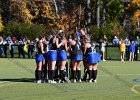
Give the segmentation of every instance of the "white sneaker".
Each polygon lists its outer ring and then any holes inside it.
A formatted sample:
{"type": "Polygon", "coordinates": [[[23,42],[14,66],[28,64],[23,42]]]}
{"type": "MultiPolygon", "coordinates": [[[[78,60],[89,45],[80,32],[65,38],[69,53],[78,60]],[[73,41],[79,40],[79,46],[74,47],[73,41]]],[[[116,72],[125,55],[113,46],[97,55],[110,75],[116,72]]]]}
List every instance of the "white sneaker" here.
{"type": "Polygon", "coordinates": [[[61,80],[59,80],[58,83],[61,83],[61,80]]]}
{"type": "Polygon", "coordinates": [[[82,82],[80,78],[78,81],[80,84],[82,82]]]}
{"type": "Polygon", "coordinates": [[[75,80],[74,78],[73,83],[76,83],[76,79],[75,80]]]}
{"type": "Polygon", "coordinates": [[[69,83],[71,83],[71,82],[68,77],[64,77],[65,81],[69,83]]]}
{"type": "Polygon", "coordinates": [[[52,80],[49,82],[53,84],[58,83],[56,81],[52,80]]]}
{"type": "Polygon", "coordinates": [[[63,80],[59,80],[59,83],[64,83],[64,81],[63,80]]]}
{"type": "Polygon", "coordinates": [[[103,61],[106,61],[104,58],[103,61]]]}
{"type": "Polygon", "coordinates": [[[51,80],[48,80],[48,83],[51,83],[51,80]]]}
{"type": "Polygon", "coordinates": [[[37,83],[42,83],[42,80],[37,80],[36,84],[37,83]]]}
{"type": "Polygon", "coordinates": [[[92,79],[91,80],[90,78],[89,83],[92,83],[92,79]]]}
{"type": "Polygon", "coordinates": [[[98,81],[96,79],[92,81],[96,83],[98,81]]]}

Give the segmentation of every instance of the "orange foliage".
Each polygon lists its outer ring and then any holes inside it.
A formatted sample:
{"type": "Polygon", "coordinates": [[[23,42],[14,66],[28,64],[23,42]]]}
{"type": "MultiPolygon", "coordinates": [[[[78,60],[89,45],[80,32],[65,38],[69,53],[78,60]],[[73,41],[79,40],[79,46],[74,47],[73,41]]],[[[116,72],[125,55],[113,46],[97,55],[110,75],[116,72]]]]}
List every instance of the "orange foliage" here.
{"type": "Polygon", "coordinates": [[[12,10],[12,14],[16,16],[13,16],[20,20],[24,22],[30,23],[33,18],[33,16],[31,15],[29,10],[26,5],[26,0],[21,0],[17,1],[19,0],[15,1],[17,0],[12,0],[11,4],[12,10]]]}
{"type": "Polygon", "coordinates": [[[1,16],[0,14],[0,33],[2,31],[4,27],[2,23],[1,16]]]}
{"type": "Polygon", "coordinates": [[[140,0],[131,0],[132,3],[140,3],[140,0]]]}
{"type": "Polygon", "coordinates": [[[132,6],[136,7],[137,5],[137,10],[135,11],[133,16],[132,17],[132,21],[136,22],[138,17],[140,17],[140,10],[138,9],[140,6],[140,0],[131,0],[130,7],[132,6]]]}
{"type": "MultiPolygon", "coordinates": [[[[19,0],[21,1],[17,0],[13,0],[12,3],[12,11],[13,11],[12,13],[14,17],[14,18],[18,18],[18,20],[25,22],[33,23],[32,22],[33,19],[43,18],[40,20],[44,19],[48,21],[44,21],[44,24],[43,22],[39,23],[40,22],[36,22],[34,23],[48,25],[49,27],[54,29],[55,28],[63,30],[67,30],[72,29],[76,27],[78,22],[77,16],[78,12],[78,8],[77,6],[73,6],[73,9],[71,9],[71,12],[65,11],[66,10],[61,10],[60,15],[59,13],[60,18],[59,20],[56,14],[55,7],[53,2],[39,0],[19,0]]],[[[58,7],[61,7],[61,4],[60,6],[58,1],[58,7]]],[[[81,15],[81,19],[82,17],[84,15],[81,15]]]]}
{"type": "Polygon", "coordinates": [[[48,22],[48,25],[51,27],[55,27],[62,30],[70,30],[68,29],[76,27],[78,20],[77,19],[77,15],[78,7],[74,6],[76,7],[72,10],[71,14],[68,13],[70,12],[62,11],[61,10],[60,19],[57,18],[55,11],[54,6],[52,2],[44,2],[43,7],[43,12],[42,16],[48,18],[52,20],[51,22],[48,22]]]}

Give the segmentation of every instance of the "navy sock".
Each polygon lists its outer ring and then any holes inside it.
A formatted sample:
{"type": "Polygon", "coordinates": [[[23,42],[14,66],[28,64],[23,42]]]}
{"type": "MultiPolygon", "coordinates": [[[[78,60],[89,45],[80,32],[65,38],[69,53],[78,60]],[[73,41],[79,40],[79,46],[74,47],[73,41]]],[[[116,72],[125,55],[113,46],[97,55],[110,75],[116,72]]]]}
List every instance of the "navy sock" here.
{"type": "Polygon", "coordinates": [[[76,79],[76,72],[77,71],[73,70],[73,79],[76,79]]]}
{"type": "Polygon", "coordinates": [[[86,69],[84,72],[83,80],[86,81],[87,77],[87,75],[88,71],[86,69]]]}
{"type": "Polygon", "coordinates": [[[42,78],[42,71],[40,70],[38,70],[38,80],[41,80],[42,78]]]}
{"type": "Polygon", "coordinates": [[[43,77],[46,78],[47,78],[47,70],[45,68],[43,71],[43,77]]]}
{"type": "Polygon", "coordinates": [[[74,76],[73,72],[72,68],[71,70],[70,68],[70,79],[73,79],[74,78],[73,74],[74,76]]]}
{"type": "Polygon", "coordinates": [[[95,80],[97,77],[97,70],[93,70],[92,73],[93,80],[95,80]]]}
{"type": "Polygon", "coordinates": [[[48,79],[51,80],[51,70],[48,70],[48,79]]]}
{"type": "Polygon", "coordinates": [[[51,70],[51,80],[54,80],[55,72],[55,70],[51,70]]]}
{"type": "Polygon", "coordinates": [[[38,80],[38,70],[35,70],[35,80],[38,80]]]}
{"type": "Polygon", "coordinates": [[[90,81],[92,78],[92,70],[88,70],[89,78],[90,81]]]}
{"type": "Polygon", "coordinates": [[[63,80],[64,80],[64,70],[60,70],[60,79],[63,80]]]}
{"type": "Polygon", "coordinates": [[[77,70],[77,76],[78,80],[81,79],[81,70],[77,70]]]}

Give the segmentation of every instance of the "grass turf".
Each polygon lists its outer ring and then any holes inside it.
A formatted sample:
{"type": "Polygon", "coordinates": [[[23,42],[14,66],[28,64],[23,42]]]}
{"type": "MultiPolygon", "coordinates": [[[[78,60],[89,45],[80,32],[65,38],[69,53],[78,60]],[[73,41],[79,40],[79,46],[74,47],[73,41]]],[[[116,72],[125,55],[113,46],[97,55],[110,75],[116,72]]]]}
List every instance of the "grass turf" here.
{"type": "Polygon", "coordinates": [[[35,65],[35,61],[32,59],[8,59],[2,58],[4,59],[0,59],[0,100],[52,100],[139,100],[140,98],[140,63],[139,61],[131,62],[127,61],[123,62],[119,61],[110,61],[102,62],[99,64],[98,71],[98,78],[97,83],[79,83],[51,84],[46,83],[42,84],[37,84],[33,82],[35,65]]]}

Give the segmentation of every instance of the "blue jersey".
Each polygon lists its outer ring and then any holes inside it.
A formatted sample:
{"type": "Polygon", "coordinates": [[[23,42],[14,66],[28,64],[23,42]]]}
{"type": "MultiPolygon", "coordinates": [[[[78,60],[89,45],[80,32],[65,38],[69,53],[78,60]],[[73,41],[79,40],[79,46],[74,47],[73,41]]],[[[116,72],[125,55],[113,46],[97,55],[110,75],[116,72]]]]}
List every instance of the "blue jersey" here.
{"type": "Polygon", "coordinates": [[[135,44],[130,44],[129,48],[129,52],[135,52],[135,44]]]}

